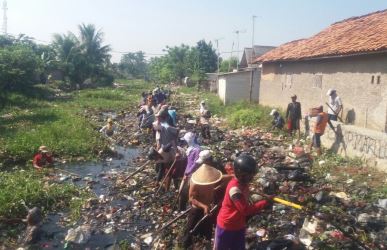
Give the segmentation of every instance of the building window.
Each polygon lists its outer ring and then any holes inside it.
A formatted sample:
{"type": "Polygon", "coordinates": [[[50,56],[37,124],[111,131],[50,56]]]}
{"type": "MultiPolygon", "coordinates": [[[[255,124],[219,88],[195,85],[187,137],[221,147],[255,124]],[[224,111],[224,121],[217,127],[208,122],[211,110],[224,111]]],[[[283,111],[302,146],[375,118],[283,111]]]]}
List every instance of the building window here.
{"type": "Polygon", "coordinates": [[[291,89],[292,88],[293,76],[291,75],[286,75],[285,88],[291,89]]]}
{"type": "Polygon", "coordinates": [[[374,75],[372,75],[371,80],[371,84],[374,84],[374,77],[375,79],[374,75]]]}
{"type": "Polygon", "coordinates": [[[313,76],[313,80],[312,84],[313,88],[317,88],[322,89],[322,75],[315,75],[313,76]]]}
{"type": "Polygon", "coordinates": [[[380,84],[381,82],[381,76],[379,76],[381,75],[377,76],[377,84],[380,84]]]}

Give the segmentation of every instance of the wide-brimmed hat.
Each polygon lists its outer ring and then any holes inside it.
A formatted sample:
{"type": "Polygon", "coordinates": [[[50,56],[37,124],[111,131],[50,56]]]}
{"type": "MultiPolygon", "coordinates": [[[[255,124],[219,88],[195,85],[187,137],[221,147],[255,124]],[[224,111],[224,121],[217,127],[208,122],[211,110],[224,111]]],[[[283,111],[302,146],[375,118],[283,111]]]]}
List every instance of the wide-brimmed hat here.
{"type": "Polygon", "coordinates": [[[197,164],[203,164],[204,161],[208,159],[212,156],[211,153],[211,151],[209,150],[204,150],[199,153],[199,157],[196,161],[197,164]]]}
{"type": "Polygon", "coordinates": [[[108,118],[107,121],[109,123],[113,123],[113,122],[112,118],[108,118]]]}
{"type": "Polygon", "coordinates": [[[194,172],[191,178],[191,180],[194,184],[201,185],[210,185],[214,184],[218,182],[222,179],[222,172],[206,164],[204,164],[199,167],[199,169],[194,172]]]}
{"type": "Polygon", "coordinates": [[[47,147],[43,145],[39,147],[39,151],[43,153],[45,153],[49,152],[47,147]]]}

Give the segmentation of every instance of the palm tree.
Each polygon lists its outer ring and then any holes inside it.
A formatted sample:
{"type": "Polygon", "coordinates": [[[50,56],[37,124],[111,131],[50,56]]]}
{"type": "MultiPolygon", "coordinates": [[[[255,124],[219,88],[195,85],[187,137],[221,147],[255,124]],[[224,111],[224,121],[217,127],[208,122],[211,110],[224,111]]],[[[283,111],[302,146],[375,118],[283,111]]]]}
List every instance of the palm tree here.
{"type": "Polygon", "coordinates": [[[95,25],[91,24],[86,25],[84,24],[79,25],[80,37],[80,45],[82,52],[85,56],[88,63],[91,67],[92,71],[92,74],[96,73],[95,69],[105,65],[109,62],[110,58],[109,52],[111,50],[109,45],[102,45],[103,39],[103,34],[101,30],[96,30],[95,25]]]}
{"type": "Polygon", "coordinates": [[[56,54],[57,60],[59,63],[59,68],[63,71],[64,75],[68,77],[71,83],[81,83],[84,79],[85,71],[84,61],[85,61],[81,52],[79,41],[73,33],[69,32],[67,35],[55,34],[53,39],[52,46],[56,54]]]}

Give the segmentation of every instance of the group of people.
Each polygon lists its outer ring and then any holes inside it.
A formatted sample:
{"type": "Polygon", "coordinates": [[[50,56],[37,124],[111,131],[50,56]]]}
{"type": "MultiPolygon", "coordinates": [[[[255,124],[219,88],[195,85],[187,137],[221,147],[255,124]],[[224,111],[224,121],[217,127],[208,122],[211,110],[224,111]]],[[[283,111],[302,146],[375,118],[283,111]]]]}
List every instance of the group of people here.
{"type": "MultiPolygon", "coordinates": [[[[257,164],[254,158],[247,154],[241,154],[235,160],[233,170],[227,169],[213,159],[211,151],[200,145],[198,135],[193,131],[187,131],[179,138],[180,131],[176,123],[171,122],[173,118],[169,111],[170,107],[164,102],[155,115],[155,119],[152,123],[152,131],[154,131],[154,146],[149,149],[148,159],[154,161],[156,173],[155,190],[169,191],[172,183],[177,194],[177,203],[179,211],[186,211],[189,204],[188,220],[182,235],[179,241],[184,249],[192,247],[194,237],[201,237],[210,241],[215,230],[215,249],[244,249],[245,239],[246,217],[255,214],[271,203],[265,199],[250,205],[248,201],[249,184],[257,171],[257,164]]],[[[202,142],[211,139],[210,119],[211,115],[205,101],[201,101],[199,109],[199,123],[202,142]]]]}
{"type": "MultiPolygon", "coordinates": [[[[305,121],[305,133],[308,134],[309,132],[309,121],[311,117],[316,117],[316,122],[314,128],[312,140],[310,146],[310,151],[314,146],[318,155],[321,155],[321,136],[324,134],[327,123],[333,131],[336,131],[331,121],[337,121],[338,118],[343,109],[341,98],[337,94],[336,89],[329,89],[327,92],[327,96],[329,97],[329,101],[326,103],[328,108],[328,112],[324,112],[324,109],[322,105],[311,109],[311,111],[304,117],[305,121]]],[[[277,129],[282,130],[286,123],[288,134],[292,136],[298,131],[298,139],[300,139],[300,121],[302,120],[301,105],[297,100],[297,95],[290,96],[292,101],[288,104],[286,112],[285,121],[277,110],[273,109],[270,114],[273,118],[272,125],[272,129],[277,129]]]]}
{"type": "MultiPolygon", "coordinates": [[[[178,209],[185,212],[188,204],[190,205],[187,223],[180,241],[185,249],[193,245],[193,237],[203,237],[209,241],[214,237],[214,249],[245,249],[246,218],[257,213],[271,204],[272,200],[270,196],[264,196],[261,200],[254,203],[249,203],[249,184],[258,170],[257,161],[250,155],[242,152],[235,158],[232,168],[225,168],[213,159],[211,151],[199,145],[198,135],[193,131],[187,131],[180,137],[181,132],[178,126],[176,108],[167,104],[167,99],[159,87],[150,93],[143,93],[138,115],[139,119],[139,129],[148,131],[154,138],[154,145],[150,148],[147,156],[149,160],[155,163],[156,176],[154,185],[156,190],[167,192],[173,185],[177,193],[178,209]]],[[[336,120],[338,115],[342,108],[341,100],[337,95],[335,90],[331,89],[328,93],[330,97],[328,113],[324,112],[322,106],[312,109],[309,116],[317,116],[312,143],[320,154],[321,137],[329,120],[336,120]]],[[[293,95],[286,111],[286,123],[277,110],[272,110],[273,122],[273,128],[281,129],[287,124],[290,135],[300,130],[301,110],[301,105],[297,100],[297,96],[293,95]]],[[[210,119],[211,115],[205,101],[201,101],[199,109],[199,124],[203,141],[211,139],[210,119]]],[[[33,164],[35,168],[39,169],[52,163],[53,159],[46,146],[40,146],[38,154],[34,157],[33,164]]],[[[109,118],[108,124],[100,130],[110,137],[114,131],[114,122],[109,118]]]]}

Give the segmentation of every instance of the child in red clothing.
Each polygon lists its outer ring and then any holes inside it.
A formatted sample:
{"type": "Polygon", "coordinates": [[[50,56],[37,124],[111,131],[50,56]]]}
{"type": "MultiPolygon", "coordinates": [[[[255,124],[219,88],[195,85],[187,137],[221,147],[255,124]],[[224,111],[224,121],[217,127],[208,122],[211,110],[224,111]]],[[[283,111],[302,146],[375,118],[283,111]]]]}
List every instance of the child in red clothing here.
{"type": "Polygon", "coordinates": [[[246,217],[257,213],[269,204],[269,201],[265,200],[260,201],[253,204],[248,203],[249,188],[248,184],[252,181],[257,169],[257,164],[253,157],[246,154],[242,154],[234,160],[234,167],[235,177],[228,184],[221,208],[217,218],[217,223],[215,237],[215,244],[214,249],[219,250],[245,250],[245,239],[246,217]]]}
{"type": "Polygon", "coordinates": [[[33,161],[33,167],[36,169],[42,169],[43,167],[47,167],[52,166],[53,162],[53,158],[52,155],[50,155],[48,150],[46,146],[40,146],[39,148],[39,152],[34,156],[33,161]]]}

